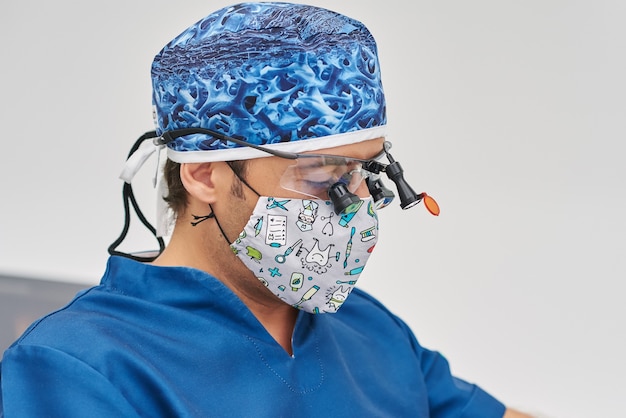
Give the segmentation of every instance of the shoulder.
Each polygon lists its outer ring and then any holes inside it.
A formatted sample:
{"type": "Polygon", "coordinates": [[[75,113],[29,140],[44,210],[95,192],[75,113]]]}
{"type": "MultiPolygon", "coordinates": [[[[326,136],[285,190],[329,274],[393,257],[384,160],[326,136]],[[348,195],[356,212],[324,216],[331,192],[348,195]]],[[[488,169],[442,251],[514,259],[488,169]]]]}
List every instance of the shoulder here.
{"type": "Polygon", "coordinates": [[[355,287],[338,313],[342,314],[338,316],[348,320],[356,320],[360,322],[375,323],[386,323],[392,327],[401,329],[407,332],[408,328],[404,322],[394,314],[381,302],[373,296],[365,291],[355,287]]]}
{"type": "Polygon", "coordinates": [[[433,416],[456,416],[462,410],[464,417],[503,417],[504,405],[475,384],[469,383],[452,375],[448,361],[441,353],[422,347],[408,326],[372,295],[356,288],[336,315],[345,323],[358,328],[367,341],[368,351],[380,347],[377,356],[382,359],[387,367],[395,367],[398,375],[410,369],[410,373],[420,375],[427,389],[429,403],[433,416]],[[391,355],[385,356],[385,348],[391,355]]]}
{"type": "Polygon", "coordinates": [[[341,323],[347,328],[366,335],[368,339],[372,339],[383,340],[395,345],[397,349],[404,347],[416,354],[418,354],[423,350],[412,331],[404,321],[388,309],[385,305],[372,295],[360,289],[355,288],[337,313],[331,314],[333,319],[341,323]]]}
{"type": "Polygon", "coordinates": [[[95,286],[79,293],[63,307],[44,316],[33,323],[26,330],[11,346],[8,350],[20,346],[29,346],[48,347],[52,349],[70,353],[77,352],[87,352],[96,345],[103,341],[102,337],[122,323],[118,313],[124,308],[120,308],[128,301],[123,301],[124,297],[100,286],[95,286]]]}
{"type": "Polygon", "coordinates": [[[370,306],[372,308],[390,313],[389,309],[385,305],[372,295],[364,290],[357,287],[355,287],[352,292],[349,300],[356,302],[358,301],[359,303],[370,306]]]}
{"type": "Polygon", "coordinates": [[[16,344],[6,351],[2,360],[1,379],[7,383],[2,385],[0,400],[0,416],[52,416],[75,417],[83,416],[88,409],[90,417],[103,417],[118,416],[133,417],[137,415],[124,395],[105,376],[83,361],[69,354],[50,347],[30,344],[16,344]],[[67,397],[68,393],[80,394],[79,398],[74,396],[67,397]]]}

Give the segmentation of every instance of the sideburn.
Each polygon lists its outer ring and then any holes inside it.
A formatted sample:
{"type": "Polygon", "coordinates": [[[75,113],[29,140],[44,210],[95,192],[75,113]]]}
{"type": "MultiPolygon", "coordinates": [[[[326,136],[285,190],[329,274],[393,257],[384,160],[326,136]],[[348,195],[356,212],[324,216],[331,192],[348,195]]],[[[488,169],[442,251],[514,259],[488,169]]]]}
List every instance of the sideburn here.
{"type": "Polygon", "coordinates": [[[245,161],[229,161],[225,163],[227,163],[231,168],[235,175],[235,180],[231,186],[231,193],[236,197],[245,200],[245,195],[243,189],[243,182],[242,180],[246,173],[246,165],[245,161]]]}
{"type": "Polygon", "coordinates": [[[232,183],[231,188],[231,193],[236,197],[240,199],[245,200],[245,196],[243,190],[243,184],[241,180],[240,180],[238,176],[235,176],[235,181],[232,183]]]}

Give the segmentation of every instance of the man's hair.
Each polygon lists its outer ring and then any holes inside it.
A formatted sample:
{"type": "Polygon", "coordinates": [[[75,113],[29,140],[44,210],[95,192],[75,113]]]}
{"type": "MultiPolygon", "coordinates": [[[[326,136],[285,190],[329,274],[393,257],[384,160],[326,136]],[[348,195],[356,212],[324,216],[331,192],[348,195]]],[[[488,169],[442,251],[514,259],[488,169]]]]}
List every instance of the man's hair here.
{"type": "MultiPolygon", "coordinates": [[[[167,196],[164,199],[176,216],[184,212],[188,203],[188,194],[182,182],[180,175],[180,168],[181,164],[168,159],[167,160],[164,167],[164,177],[168,190],[167,196]]],[[[234,181],[231,191],[236,197],[244,198],[241,179],[245,179],[247,165],[247,161],[243,160],[236,161],[230,161],[226,162],[231,168],[239,181],[234,181]]]]}

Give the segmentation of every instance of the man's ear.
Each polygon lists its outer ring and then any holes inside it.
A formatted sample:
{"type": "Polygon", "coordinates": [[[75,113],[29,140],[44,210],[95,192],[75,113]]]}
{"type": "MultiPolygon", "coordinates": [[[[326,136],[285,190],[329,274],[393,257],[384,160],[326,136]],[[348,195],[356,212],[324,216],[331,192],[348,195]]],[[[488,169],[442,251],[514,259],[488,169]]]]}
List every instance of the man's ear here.
{"type": "Polygon", "coordinates": [[[215,202],[224,183],[224,179],[220,177],[223,173],[221,167],[222,163],[214,163],[209,162],[205,163],[182,163],[180,166],[180,177],[183,184],[190,196],[204,203],[211,204],[215,202]]]}

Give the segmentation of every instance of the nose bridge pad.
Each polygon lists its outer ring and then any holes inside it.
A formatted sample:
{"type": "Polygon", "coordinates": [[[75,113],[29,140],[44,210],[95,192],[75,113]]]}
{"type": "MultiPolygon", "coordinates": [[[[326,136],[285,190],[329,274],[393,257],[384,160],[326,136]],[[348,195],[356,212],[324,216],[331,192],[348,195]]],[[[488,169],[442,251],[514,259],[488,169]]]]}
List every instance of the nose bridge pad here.
{"type": "Polygon", "coordinates": [[[347,186],[349,191],[353,193],[361,198],[366,198],[370,196],[366,182],[367,173],[360,165],[349,172],[349,183],[347,186]]]}

